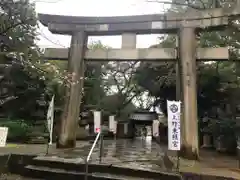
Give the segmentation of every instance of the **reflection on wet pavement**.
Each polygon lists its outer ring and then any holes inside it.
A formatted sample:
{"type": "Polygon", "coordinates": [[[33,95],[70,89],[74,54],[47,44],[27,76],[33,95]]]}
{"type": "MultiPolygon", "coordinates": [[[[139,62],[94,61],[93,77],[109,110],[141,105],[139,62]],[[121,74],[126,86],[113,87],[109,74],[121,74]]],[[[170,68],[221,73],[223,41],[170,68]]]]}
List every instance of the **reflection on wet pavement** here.
{"type": "MultiPolygon", "coordinates": [[[[104,148],[102,158],[102,163],[111,164],[122,166],[122,165],[132,167],[155,170],[159,170],[161,168],[165,168],[162,159],[165,150],[161,147],[155,142],[150,140],[152,138],[148,138],[145,140],[139,139],[131,140],[123,139],[115,141],[111,140],[104,140],[104,148]]],[[[80,158],[84,159],[88,154],[92,144],[88,143],[90,144],[80,148],[76,148],[71,150],[66,151],[65,152],[57,155],[66,158],[80,158]]],[[[99,147],[99,143],[94,150],[91,159],[91,163],[95,163],[99,162],[99,151],[100,153],[99,147]]]]}

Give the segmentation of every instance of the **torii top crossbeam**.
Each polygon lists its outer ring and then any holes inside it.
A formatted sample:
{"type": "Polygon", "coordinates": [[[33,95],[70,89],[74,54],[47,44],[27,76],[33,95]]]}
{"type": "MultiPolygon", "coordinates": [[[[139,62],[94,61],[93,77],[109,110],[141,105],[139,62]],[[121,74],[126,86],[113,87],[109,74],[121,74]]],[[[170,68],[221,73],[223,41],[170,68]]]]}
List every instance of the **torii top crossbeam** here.
{"type": "Polygon", "coordinates": [[[146,15],[126,16],[104,17],[85,17],[65,16],[59,15],[39,14],[39,20],[44,26],[48,26],[49,30],[54,33],[61,34],[71,34],[75,31],[79,31],[83,30],[89,34],[93,35],[120,34],[124,32],[132,32],[140,34],[159,33],[165,33],[176,32],[177,29],[182,26],[188,26],[202,29],[203,28],[218,28],[227,25],[230,16],[236,16],[240,14],[240,10],[239,5],[233,9],[212,9],[199,11],[195,10],[191,10],[181,14],[177,13],[158,14],[146,15]]]}

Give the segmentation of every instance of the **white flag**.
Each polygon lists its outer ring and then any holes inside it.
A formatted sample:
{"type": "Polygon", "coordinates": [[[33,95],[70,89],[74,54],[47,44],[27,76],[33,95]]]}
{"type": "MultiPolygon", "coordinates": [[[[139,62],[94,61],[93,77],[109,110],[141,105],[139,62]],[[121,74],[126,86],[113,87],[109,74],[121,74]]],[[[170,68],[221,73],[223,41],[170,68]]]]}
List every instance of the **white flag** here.
{"type": "Polygon", "coordinates": [[[109,116],[109,131],[112,132],[114,133],[112,134],[116,134],[117,130],[117,121],[115,120],[115,116],[109,116]]]}
{"type": "Polygon", "coordinates": [[[181,106],[181,102],[179,101],[167,101],[168,120],[168,149],[171,150],[179,151],[181,146],[181,140],[180,142],[181,137],[180,130],[180,124],[181,106]]]}
{"type": "Polygon", "coordinates": [[[152,127],[152,133],[153,137],[158,137],[159,135],[159,120],[153,120],[152,127]]]}
{"type": "Polygon", "coordinates": [[[101,128],[101,111],[94,111],[94,132],[96,133],[100,132],[101,128]]]}
{"type": "Polygon", "coordinates": [[[47,114],[47,119],[48,129],[50,136],[50,140],[49,144],[52,144],[53,138],[53,132],[54,116],[54,97],[53,95],[51,102],[50,102],[47,114]]]}

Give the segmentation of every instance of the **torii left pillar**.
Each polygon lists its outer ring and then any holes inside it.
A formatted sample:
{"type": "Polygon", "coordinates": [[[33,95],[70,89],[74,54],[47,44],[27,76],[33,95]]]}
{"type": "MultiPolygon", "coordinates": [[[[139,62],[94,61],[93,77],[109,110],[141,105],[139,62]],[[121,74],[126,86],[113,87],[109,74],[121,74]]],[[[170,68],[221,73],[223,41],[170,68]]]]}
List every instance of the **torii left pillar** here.
{"type": "Polygon", "coordinates": [[[65,91],[65,97],[64,110],[61,119],[60,131],[58,135],[57,148],[72,148],[76,146],[76,133],[78,125],[79,115],[80,109],[80,105],[82,98],[83,89],[84,73],[84,55],[87,45],[87,34],[83,31],[81,32],[75,32],[72,36],[71,45],[69,53],[69,60],[68,69],[69,77],[65,91]]]}

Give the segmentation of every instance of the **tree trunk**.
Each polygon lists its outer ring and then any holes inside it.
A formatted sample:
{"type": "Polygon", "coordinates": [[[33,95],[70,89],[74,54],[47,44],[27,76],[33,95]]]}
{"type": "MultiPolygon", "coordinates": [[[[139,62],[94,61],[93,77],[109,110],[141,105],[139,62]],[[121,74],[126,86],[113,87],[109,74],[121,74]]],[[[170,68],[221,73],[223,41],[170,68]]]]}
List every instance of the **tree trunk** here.
{"type": "Polygon", "coordinates": [[[80,106],[82,95],[84,76],[84,52],[86,47],[87,37],[84,32],[76,32],[72,37],[71,46],[69,54],[69,60],[68,69],[71,79],[66,88],[65,100],[64,109],[61,119],[60,131],[58,137],[57,148],[74,148],[76,145],[76,133],[78,125],[80,106]]]}

